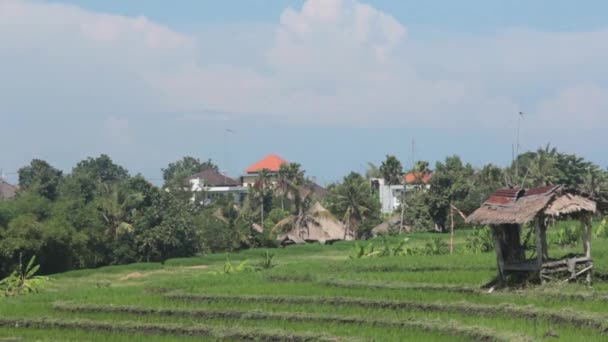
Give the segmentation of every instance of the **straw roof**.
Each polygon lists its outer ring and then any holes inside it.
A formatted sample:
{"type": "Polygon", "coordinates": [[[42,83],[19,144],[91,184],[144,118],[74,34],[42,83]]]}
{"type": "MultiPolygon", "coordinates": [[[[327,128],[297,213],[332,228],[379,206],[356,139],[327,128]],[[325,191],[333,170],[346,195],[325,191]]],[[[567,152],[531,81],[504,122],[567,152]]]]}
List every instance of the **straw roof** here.
{"type": "Polygon", "coordinates": [[[317,201],[310,210],[310,214],[314,217],[316,222],[310,223],[308,227],[294,227],[286,233],[279,235],[277,239],[279,241],[284,241],[291,236],[299,237],[302,240],[311,242],[314,241],[324,243],[328,241],[345,240],[352,240],[355,238],[350,234],[345,234],[346,230],[345,226],[317,201]]]}
{"type": "MultiPolygon", "coordinates": [[[[401,219],[400,215],[394,215],[386,221],[378,225],[371,230],[372,235],[375,236],[386,235],[390,233],[389,230],[392,227],[390,226],[397,227],[397,229],[400,223],[401,219]]],[[[404,223],[404,227],[408,227],[408,225],[404,223]]]]}
{"type": "Polygon", "coordinates": [[[556,197],[552,203],[545,209],[544,214],[548,216],[558,217],[570,215],[585,211],[588,212],[595,213],[597,209],[596,202],[586,198],[573,194],[567,193],[559,197],[556,197]]]}
{"type": "Polygon", "coordinates": [[[485,225],[516,224],[524,224],[531,221],[536,217],[542,215],[555,217],[574,214],[582,212],[596,213],[596,205],[594,201],[582,197],[566,191],[562,186],[549,186],[525,190],[521,189],[501,189],[496,192],[478,209],[469,216],[466,221],[470,223],[485,225]]]}

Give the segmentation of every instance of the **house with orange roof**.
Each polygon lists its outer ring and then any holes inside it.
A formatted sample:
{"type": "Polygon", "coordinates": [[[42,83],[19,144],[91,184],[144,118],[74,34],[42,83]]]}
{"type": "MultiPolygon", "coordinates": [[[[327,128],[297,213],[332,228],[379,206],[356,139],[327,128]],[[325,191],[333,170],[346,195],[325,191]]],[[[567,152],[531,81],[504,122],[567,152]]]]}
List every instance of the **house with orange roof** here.
{"type": "Polygon", "coordinates": [[[432,173],[417,173],[411,172],[403,175],[403,182],[400,184],[390,185],[386,184],[383,178],[375,178],[371,179],[371,186],[377,191],[381,205],[381,209],[382,213],[390,214],[399,208],[404,194],[411,191],[429,189],[429,183],[432,177],[432,173]]]}
{"type": "Polygon", "coordinates": [[[279,156],[275,154],[270,154],[248,167],[245,171],[245,175],[241,176],[241,183],[243,187],[253,186],[258,178],[261,171],[265,169],[268,173],[271,182],[275,183],[277,180],[278,173],[280,169],[281,165],[285,165],[289,163],[286,160],[279,156]]]}

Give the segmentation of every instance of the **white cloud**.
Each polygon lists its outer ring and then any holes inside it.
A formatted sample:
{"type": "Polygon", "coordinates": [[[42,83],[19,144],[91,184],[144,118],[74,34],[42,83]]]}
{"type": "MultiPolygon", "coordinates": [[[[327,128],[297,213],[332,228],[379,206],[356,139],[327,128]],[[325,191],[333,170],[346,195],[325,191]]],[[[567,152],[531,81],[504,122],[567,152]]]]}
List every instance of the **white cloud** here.
{"type": "MultiPolygon", "coordinates": [[[[539,32],[529,28],[508,29],[491,35],[475,36],[445,34],[443,39],[422,40],[391,15],[355,0],[307,0],[301,8],[285,10],[270,31],[266,27],[253,37],[246,24],[227,28],[215,27],[212,35],[179,32],[144,17],[129,17],[97,13],[71,6],[18,0],[2,0],[0,6],[0,115],[93,115],[128,119],[131,114],[161,113],[219,115],[236,120],[254,116],[294,123],[367,125],[450,125],[501,130],[511,122],[511,115],[524,107],[547,113],[572,113],[571,107],[584,108],[585,121],[592,125],[605,117],[605,90],[608,74],[603,65],[608,55],[608,31],[565,33],[539,32]]],[[[546,113],[539,118],[550,118],[546,113]]]]}
{"type": "Polygon", "coordinates": [[[587,130],[595,128],[604,128],[608,127],[608,88],[604,88],[593,84],[576,84],[559,90],[555,95],[544,100],[538,105],[538,113],[542,121],[546,122],[548,126],[566,131],[570,129],[574,126],[581,127],[587,130]]]}

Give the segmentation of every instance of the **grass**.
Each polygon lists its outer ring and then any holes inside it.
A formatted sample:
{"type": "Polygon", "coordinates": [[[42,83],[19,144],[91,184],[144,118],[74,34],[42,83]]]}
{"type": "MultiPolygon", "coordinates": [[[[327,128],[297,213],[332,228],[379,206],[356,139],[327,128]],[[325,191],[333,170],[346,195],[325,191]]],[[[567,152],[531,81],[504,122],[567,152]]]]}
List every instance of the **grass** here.
{"type": "MultiPolygon", "coordinates": [[[[400,341],[404,339],[431,341],[521,341],[551,339],[555,336],[564,341],[600,341],[608,339],[608,283],[597,282],[590,288],[582,284],[551,284],[510,291],[488,293],[480,288],[496,276],[494,253],[470,254],[464,253],[464,242],[468,232],[460,230],[456,234],[456,253],[452,255],[391,257],[350,260],[348,256],[355,242],[339,242],[329,246],[315,244],[289,247],[273,250],[277,267],[267,271],[220,274],[226,259],[225,253],[188,258],[168,260],[165,264],[145,263],[76,271],[53,275],[53,282],[39,294],[21,297],[0,299],[0,340],[134,341],[221,340],[290,340],[294,341],[323,340],[400,341]]],[[[608,239],[595,239],[593,247],[594,262],[598,271],[608,270],[608,239]]],[[[262,250],[253,249],[230,255],[233,264],[248,259],[253,263],[262,259],[262,250]]],[[[419,246],[438,236],[446,240],[449,236],[432,233],[414,233],[407,236],[413,246],[419,246]]],[[[572,251],[580,252],[581,246],[562,248],[551,245],[551,256],[560,256],[572,251]]],[[[403,237],[389,237],[395,245],[403,237]]],[[[376,246],[383,244],[380,238],[373,241],[376,246]]]]}

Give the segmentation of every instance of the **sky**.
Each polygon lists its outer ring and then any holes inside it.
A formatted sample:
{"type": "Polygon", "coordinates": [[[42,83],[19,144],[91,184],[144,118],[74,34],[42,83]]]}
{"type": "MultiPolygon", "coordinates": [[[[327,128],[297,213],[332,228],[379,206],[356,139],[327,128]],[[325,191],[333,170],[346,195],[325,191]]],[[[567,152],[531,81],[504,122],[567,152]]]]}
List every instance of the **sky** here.
{"type": "Polygon", "coordinates": [[[364,172],[369,161],[378,164],[388,154],[395,154],[407,168],[418,158],[434,162],[454,153],[478,167],[488,163],[509,164],[520,124],[519,143],[521,152],[550,144],[562,151],[579,154],[606,168],[608,156],[603,147],[608,127],[608,18],[608,1],[498,1],[280,0],[167,1],[155,0],[0,0],[0,170],[9,181],[17,182],[16,171],[36,157],[68,172],[80,159],[105,153],[130,170],[160,184],[161,167],[186,155],[213,160],[231,176],[239,176],[246,167],[272,152],[299,164],[323,185],[338,180],[351,171],[364,172]]]}

